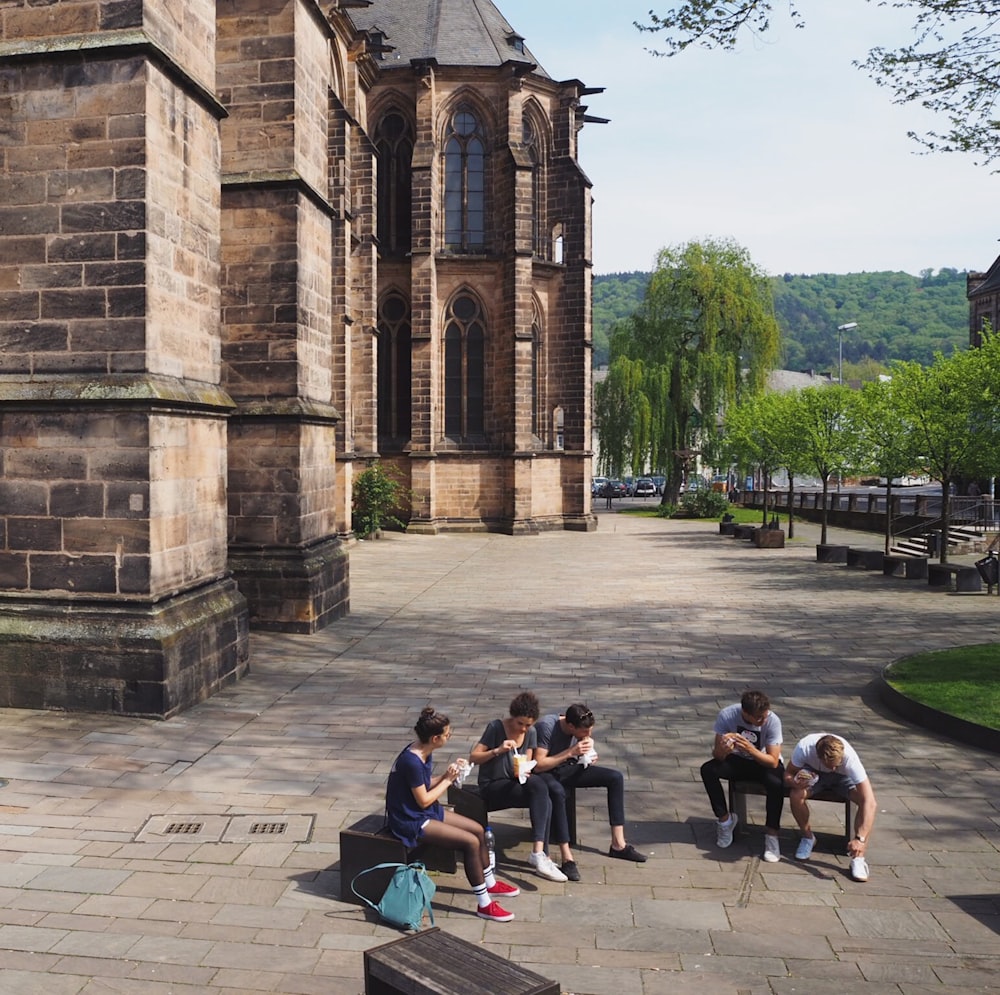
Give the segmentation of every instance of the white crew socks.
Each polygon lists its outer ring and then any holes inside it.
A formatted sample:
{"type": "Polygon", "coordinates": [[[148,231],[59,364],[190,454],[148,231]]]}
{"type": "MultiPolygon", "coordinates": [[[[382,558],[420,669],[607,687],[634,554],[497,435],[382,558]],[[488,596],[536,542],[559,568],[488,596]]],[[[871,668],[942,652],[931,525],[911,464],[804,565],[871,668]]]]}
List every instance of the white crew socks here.
{"type": "Polygon", "coordinates": [[[484,882],[487,889],[494,887],[496,884],[496,880],[494,872],[492,868],[486,868],[484,871],[484,882]]]}
{"type": "Polygon", "coordinates": [[[488,891],[489,886],[484,880],[484,883],[478,886],[473,887],[474,894],[476,895],[478,906],[480,908],[485,908],[490,905],[491,901],[488,891]]]}

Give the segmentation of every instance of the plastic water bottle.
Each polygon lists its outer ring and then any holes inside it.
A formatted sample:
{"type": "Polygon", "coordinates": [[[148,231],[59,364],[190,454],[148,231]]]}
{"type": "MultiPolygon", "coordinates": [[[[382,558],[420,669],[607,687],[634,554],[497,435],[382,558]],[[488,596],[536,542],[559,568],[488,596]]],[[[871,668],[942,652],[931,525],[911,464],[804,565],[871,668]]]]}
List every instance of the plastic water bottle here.
{"type": "Polygon", "coordinates": [[[490,825],[485,828],[485,841],[489,856],[489,870],[495,870],[495,837],[490,825]]]}

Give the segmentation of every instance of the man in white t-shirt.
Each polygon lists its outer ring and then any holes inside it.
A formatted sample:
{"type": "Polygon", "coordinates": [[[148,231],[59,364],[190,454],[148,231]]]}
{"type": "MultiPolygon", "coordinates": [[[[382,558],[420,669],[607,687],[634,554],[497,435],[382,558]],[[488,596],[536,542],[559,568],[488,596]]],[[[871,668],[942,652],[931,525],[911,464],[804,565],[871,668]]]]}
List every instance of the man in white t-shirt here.
{"type": "Polygon", "coordinates": [[[782,727],[779,717],[771,711],[769,698],[760,690],[748,690],[742,695],[740,703],[728,706],[719,712],[714,727],[713,756],[701,766],[701,777],[717,820],[717,845],[721,848],[730,847],[737,821],[737,815],[729,811],[721,779],[758,782],[764,787],[766,794],[765,846],[762,856],[765,861],[776,862],[780,859],[779,840],[780,820],[785,790],[781,755],[782,727]]]}
{"type": "Polygon", "coordinates": [[[785,780],[789,790],[790,807],[802,834],[795,856],[799,861],[810,858],[816,841],[811,829],[807,798],[822,792],[831,792],[856,804],[855,834],[847,847],[852,878],[857,881],[868,881],[869,867],[866,857],[867,849],[877,810],[877,801],[867,774],[858,754],[844,738],[825,733],[815,733],[802,738],[797,744],[785,773],[785,780]]]}

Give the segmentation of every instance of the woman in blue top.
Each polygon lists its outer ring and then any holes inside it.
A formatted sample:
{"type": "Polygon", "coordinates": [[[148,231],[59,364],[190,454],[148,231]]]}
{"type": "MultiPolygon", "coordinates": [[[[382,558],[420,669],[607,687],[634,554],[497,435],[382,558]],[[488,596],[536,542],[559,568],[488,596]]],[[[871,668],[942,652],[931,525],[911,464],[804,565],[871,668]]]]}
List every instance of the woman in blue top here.
{"type": "Polygon", "coordinates": [[[483,828],[477,822],[443,808],[439,800],[461,774],[464,765],[457,762],[450,763],[444,774],[433,777],[431,757],[435,749],[447,743],[451,736],[450,719],[429,707],[423,710],[414,728],[418,739],[406,747],[395,760],[388,778],[386,792],[386,809],[389,830],[409,848],[424,843],[462,851],[466,876],[476,895],[479,917],[500,922],[510,921],[515,917],[499,905],[497,897],[513,897],[521,893],[518,888],[496,880],[490,866],[483,828]]]}

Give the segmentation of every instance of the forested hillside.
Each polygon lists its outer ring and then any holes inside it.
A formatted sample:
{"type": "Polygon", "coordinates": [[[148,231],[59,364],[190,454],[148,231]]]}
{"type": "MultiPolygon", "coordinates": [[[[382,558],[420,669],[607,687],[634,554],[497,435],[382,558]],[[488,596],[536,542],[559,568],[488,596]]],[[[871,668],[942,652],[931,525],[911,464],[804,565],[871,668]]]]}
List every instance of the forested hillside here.
{"type": "MultiPolygon", "coordinates": [[[[777,316],[782,330],[785,368],[800,370],[836,371],[839,357],[838,326],[857,321],[858,328],[844,332],[843,357],[845,366],[874,361],[884,365],[897,358],[929,364],[936,349],[948,353],[968,344],[968,309],[965,272],[945,267],[939,271],[925,270],[919,277],[900,272],[799,275],[788,274],[772,278],[777,316]]],[[[615,322],[629,316],[641,303],[650,273],[634,272],[594,276],[594,367],[607,363],[609,334],[615,322]]]]}

